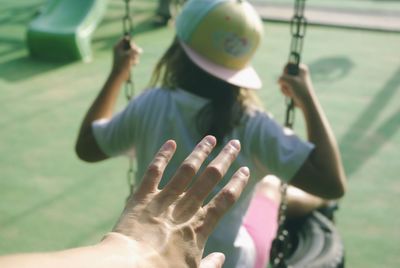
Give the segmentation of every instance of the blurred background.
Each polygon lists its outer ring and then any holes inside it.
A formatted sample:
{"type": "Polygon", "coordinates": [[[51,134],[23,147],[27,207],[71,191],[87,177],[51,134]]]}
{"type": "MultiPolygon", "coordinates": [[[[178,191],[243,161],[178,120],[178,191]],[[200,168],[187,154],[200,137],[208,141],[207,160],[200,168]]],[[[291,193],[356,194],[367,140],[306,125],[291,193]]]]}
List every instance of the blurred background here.
{"type": "MultiPolygon", "coordinates": [[[[82,117],[104,82],[111,66],[113,45],[123,34],[122,19],[125,13],[124,0],[109,0],[85,28],[92,33],[91,38],[82,37],[83,46],[89,44],[81,60],[48,60],[45,56],[53,54],[57,46],[42,43],[40,34],[33,33],[31,46],[36,45],[37,57],[31,57],[28,49],[27,32],[32,22],[43,14],[46,0],[0,0],[0,104],[3,112],[0,118],[0,254],[20,252],[55,250],[94,243],[110,230],[122,209],[128,190],[127,177],[128,159],[120,158],[90,165],[78,160],[74,152],[74,144],[82,117]]],[[[303,62],[309,65],[317,93],[331,123],[340,146],[349,182],[348,193],[341,202],[336,216],[337,226],[344,241],[347,267],[400,267],[400,161],[400,1],[391,0],[334,0],[308,0],[305,14],[309,21],[303,49],[303,62]]],[[[274,114],[278,121],[283,122],[285,103],[275,82],[288,58],[291,34],[288,22],[293,13],[293,0],[253,0],[265,22],[265,38],[253,62],[262,77],[264,88],[259,92],[266,108],[274,114]]],[[[158,2],[154,0],[131,0],[134,41],[145,50],[140,64],[132,70],[137,94],[147,87],[153,66],[164,50],[171,43],[174,33],[171,21],[164,27],[155,27],[152,22],[158,2]]],[[[68,16],[71,20],[80,16],[84,9],[80,4],[66,6],[58,16],[68,16]]],[[[76,49],[69,38],[61,37],[62,43],[58,47],[73,48],[76,57],[76,49]]],[[[294,127],[298,133],[304,133],[304,125],[299,114],[294,127]]],[[[127,103],[122,90],[118,108],[123,108],[127,103]]]]}

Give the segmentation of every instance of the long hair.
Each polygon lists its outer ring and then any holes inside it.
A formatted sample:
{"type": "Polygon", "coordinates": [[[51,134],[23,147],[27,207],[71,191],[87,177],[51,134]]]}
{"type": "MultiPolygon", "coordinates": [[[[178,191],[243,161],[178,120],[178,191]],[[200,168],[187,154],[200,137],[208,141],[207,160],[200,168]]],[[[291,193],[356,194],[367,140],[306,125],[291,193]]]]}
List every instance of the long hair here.
{"type": "Polygon", "coordinates": [[[228,83],[209,74],[201,69],[190,60],[182,48],[176,36],[172,43],[155,67],[150,83],[152,87],[159,85],[168,89],[173,90],[179,88],[200,96],[207,98],[211,101],[201,109],[197,115],[196,120],[197,129],[202,136],[207,135],[214,135],[219,142],[235,128],[240,122],[248,106],[253,105],[259,106],[259,102],[257,98],[251,91],[228,83]]]}

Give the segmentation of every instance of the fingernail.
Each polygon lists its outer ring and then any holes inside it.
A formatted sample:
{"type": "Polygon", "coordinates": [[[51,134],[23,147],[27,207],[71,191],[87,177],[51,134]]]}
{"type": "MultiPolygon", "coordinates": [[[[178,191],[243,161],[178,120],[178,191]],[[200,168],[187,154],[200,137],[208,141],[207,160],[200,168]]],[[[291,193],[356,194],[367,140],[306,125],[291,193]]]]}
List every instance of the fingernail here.
{"type": "Polygon", "coordinates": [[[168,140],[167,143],[166,141],[162,147],[162,149],[166,150],[170,150],[175,148],[175,141],[173,140],[168,140]]]}
{"type": "Polygon", "coordinates": [[[209,135],[207,136],[203,139],[211,145],[211,146],[215,146],[216,142],[216,138],[213,136],[209,135]]]}
{"type": "Polygon", "coordinates": [[[232,140],[230,141],[230,145],[232,145],[235,149],[240,150],[241,147],[240,142],[239,140],[232,140]]]}
{"type": "Polygon", "coordinates": [[[248,167],[244,167],[240,168],[240,171],[243,175],[248,176],[250,175],[250,171],[248,167]]]}
{"type": "Polygon", "coordinates": [[[223,263],[225,260],[225,255],[223,253],[217,252],[215,253],[220,262],[223,263]]]}

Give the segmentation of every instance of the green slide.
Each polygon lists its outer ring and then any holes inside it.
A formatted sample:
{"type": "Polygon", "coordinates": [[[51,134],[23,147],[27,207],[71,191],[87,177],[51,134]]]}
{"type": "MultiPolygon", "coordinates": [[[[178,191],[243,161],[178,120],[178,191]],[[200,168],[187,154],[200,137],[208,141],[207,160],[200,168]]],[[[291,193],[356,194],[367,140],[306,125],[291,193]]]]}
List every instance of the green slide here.
{"type": "Polygon", "coordinates": [[[107,0],[48,0],[37,17],[29,23],[27,33],[27,43],[30,54],[36,58],[55,61],[71,61],[78,60],[89,61],[91,58],[91,37],[95,29],[102,18],[105,12],[107,4],[107,0]]]}

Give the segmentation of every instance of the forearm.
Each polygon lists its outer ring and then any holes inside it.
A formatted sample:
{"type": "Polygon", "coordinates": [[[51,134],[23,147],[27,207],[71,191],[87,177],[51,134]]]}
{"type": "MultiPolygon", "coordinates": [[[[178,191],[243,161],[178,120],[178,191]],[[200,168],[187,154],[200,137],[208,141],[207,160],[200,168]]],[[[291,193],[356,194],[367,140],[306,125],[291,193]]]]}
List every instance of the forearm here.
{"type": "Polygon", "coordinates": [[[305,99],[305,104],[302,110],[304,115],[307,128],[308,139],[315,145],[315,148],[311,155],[311,161],[315,169],[319,171],[319,187],[330,196],[331,189],[335,191],[335,195],[343,196],[345,185],[345,176],[339,151],[335,137],[323,110],[313,90],[311,88],[309,97],[305,99]]]}
{"type": "Polygon", "coordinates": [[[48,253],[38,253],[18,254],[0,257],[0,267],[5,268],[55,268],[107,268],[111,267],[116,268],[139,268],[168,267],[161,260],[156,252],[149,249],[144,249],[142,245],[133,240],[120,234],[115,233],[111,233],[106,236],[104,240],[98,244],[93,246],[83,247],[48,253]]]}
{"type": "Polygon", "coordinates": [[[143,51],[124,37],[114,47],[114,54],[112,71],[108,77],[107,80],[99,94],[87,112],[82,122],[75,149],[77,154],[83,161],[94,162],[106,159],[108,156],[103,153],[96,142],[92,132],[91,126],[94,120],[105,118],[110,118],[112,117],[122,84],[130,77],[131,67],[139,63],[139,56],[143,51]]]}
{"type": "Polygon", "coordinates": [[[80,159],[90,162],[96,162],[107,158],[107,156],[101,151],[96,142],[92,132],[91,126],[94,121],[99,119],[112,117],[119,94],[120,89],[124,81],[124,79],[120,72],[111,72],[107,79],[107,80],[99,94],[88,110],[82,122],[76,143],[75,150],[80,159]]]}
{"type": "Polygon", "coordinates": [[[308,214],[315,210],[327,205],[331,201],[326,199],[321,198],[303,191],[300,189],[289,185],[287,192],[287,213],[288,217],[300,217],[308,214]]]}
{"type": "Polygon", "coordinates": [[[5,268],[34,268],[38,267],[45,268],[81,268],[85,267],[98,268],[106,268],[110,267],[121,268],[136,267],[132,265],[132,258],[128,258],[128,244],[124,244],[115,239],[109,239],[93,246],[77,248],[54,252],[46,253],[40,253],[18,254],[0,257],[0,267],[5,268]],[[115,248],[119,248],[118,252],[115,248]]]}
{"type": "Polygon", "coordinates": [[[111,72],[108,77],[103,87],[93,103],[92,104],[86,114],[82,123],[82,128],[90,127],[92,122],[98,119],[105,118],[111,118],[113,114],[116,103],[119,95],[120,89],[124,82],[123,77],[120,73],[116,72],[111,72]]]}

